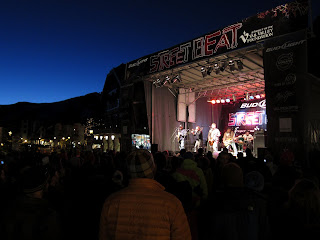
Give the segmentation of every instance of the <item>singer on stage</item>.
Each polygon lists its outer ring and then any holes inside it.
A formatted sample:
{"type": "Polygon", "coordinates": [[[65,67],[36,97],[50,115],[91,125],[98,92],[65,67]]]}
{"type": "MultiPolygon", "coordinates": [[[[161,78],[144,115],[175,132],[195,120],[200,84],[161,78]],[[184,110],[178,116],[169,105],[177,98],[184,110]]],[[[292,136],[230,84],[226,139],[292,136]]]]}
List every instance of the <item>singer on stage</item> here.
{"type": "Polygon", "coordinates": [[[192,128],[191,132],[195,137],[196,138],[194,148],[194,152],[198,152],[196,151],[201,147],[203,139],[202,128],[201,129],[198,125],[194,131],[192,128]]]}
{"type": "Polygon", "coordinates": [[[220,130],[216,128],[216,123],[212,123],[210,129],[208,133],[208,148],[207,146],[208,151],[215,152],[213,151],[218,151],[219,138],[221,135],[220,130]]]}

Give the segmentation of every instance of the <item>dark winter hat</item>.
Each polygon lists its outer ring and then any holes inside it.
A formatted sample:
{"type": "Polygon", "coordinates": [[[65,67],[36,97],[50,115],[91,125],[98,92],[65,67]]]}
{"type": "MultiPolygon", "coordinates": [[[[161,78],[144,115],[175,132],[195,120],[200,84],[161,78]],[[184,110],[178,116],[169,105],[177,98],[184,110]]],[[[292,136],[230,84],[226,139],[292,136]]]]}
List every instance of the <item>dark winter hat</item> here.
{"type": "Polygon", "coordinates": [[[45,174],[37,167],[28,167],[24,169],[22,173],[22,179],[21,177],[23,192],[26,193],[33,193],[39,191],[43,189],[46,183],[47,178],[45,174]]]}
{"type": "Polygon", "coordinates": [[[156,166],[155,165],[152,154],[146,150],[142,149],[140,149],[132,152],[128,155],[127,160],[128,169],[129,173],[132,178],[154,178],[154,174],[156,166]]]}
{"type": "Polygon", "coordinates": [[[246,173],[245,180],[245,186],[250,189],[259,192],[263,190],[264,186],[264,178],[262,174],[257,171],[252,171],[247,174],[246,173]]]}

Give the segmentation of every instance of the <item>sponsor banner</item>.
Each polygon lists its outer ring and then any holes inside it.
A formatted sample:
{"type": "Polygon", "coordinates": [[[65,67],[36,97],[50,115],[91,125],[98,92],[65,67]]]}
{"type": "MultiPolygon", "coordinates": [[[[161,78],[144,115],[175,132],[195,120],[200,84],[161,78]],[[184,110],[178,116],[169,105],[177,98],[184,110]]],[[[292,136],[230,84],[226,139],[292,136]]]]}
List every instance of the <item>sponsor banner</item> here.
{"type": "Polygon", "coordinates": [[[228,116],[228,127],[238,127],[238,133],[243,132],[246,130],[254,131],[255,128],[266,129],[267,120],[266,113],[266,100],[264,99],[262,100],[254,100],[245,102],[241,102],[238,104],[234,106],[235,107],[226,111],[229,111],[228,116]]]}
{"type": "Polygon", "coordinates": [[[266,41],[264,53],[265,81],[266,92],[268,101],[268,110],[278,112],[294,112],[299,110],[298,101],[297,97],[300,91],[297,86],[297,76],[307,72],[306,57],[306,33],[304,30],[272,40],[266,41]]]}
{"type": "MultiPolygon", "coordinates": [[[[154,73],[170,69],[177,66],[221,54],[229,51],[248,46],[267,39],[307,28],[308,22],[308,0],[299,0],[294,2],[288,3],[258,14],[239,22],[184,43],[180,44],[168,49],[146,56],[128,63],[127,66],[127,79],[154,73]]],[[[301,42],[292,42],[288,41],[278,46],[274,46],[267,51],[272,52],[302,44],[301,42]]],[[[290,66],[290,55],[288,56],[283,56],[279,60],[279,67],[286,68],[290,66]]]]}

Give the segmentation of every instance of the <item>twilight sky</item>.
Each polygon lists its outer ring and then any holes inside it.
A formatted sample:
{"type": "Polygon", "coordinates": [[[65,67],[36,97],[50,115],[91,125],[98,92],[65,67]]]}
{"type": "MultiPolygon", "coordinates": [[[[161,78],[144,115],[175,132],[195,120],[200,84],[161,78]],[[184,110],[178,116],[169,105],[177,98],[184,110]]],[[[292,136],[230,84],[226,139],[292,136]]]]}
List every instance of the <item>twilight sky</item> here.
{"type": "MultiPolygon", "coordinates": [[[[158,1],[148,0],[117,0],[113,2],[105,0],[0,0],[0,105],[11,104],[18,102],[28,102],[39,103],[60,101],[94,92],[101,92],[103,87],[106,76],[111,69],[121,64],[192,39],[207,33],[237,22],[245,18],[290,1],[278,0],[236,0],[213,1],[167,0],[158,1]]],[[[320,0],[311,0],[313,19],[320,14],[320,0]]]]}

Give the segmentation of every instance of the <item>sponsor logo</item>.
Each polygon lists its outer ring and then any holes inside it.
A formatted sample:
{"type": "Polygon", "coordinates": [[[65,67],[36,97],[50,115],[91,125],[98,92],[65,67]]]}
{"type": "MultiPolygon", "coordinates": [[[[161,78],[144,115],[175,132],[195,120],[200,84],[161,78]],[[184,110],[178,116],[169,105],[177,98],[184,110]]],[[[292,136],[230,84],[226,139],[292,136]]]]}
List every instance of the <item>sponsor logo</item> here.
{"type": "Polygon", "coordinates": [[[293,62],[293,53],[289,53],[287,54],[283,54],[279,56],[277,60],[276,65],[278,69],[283,71],[288,69],[292,66],[293,62]]]}
{"type": "Polygon", "coordinates": [[[243,33],[240,37],[240,38],[243,42],[244,43],[249,43],[261,40],[267,38],[272,37],[273,35],[273,25],[259,29],[251,31],[251,33],[247,33],[246,31],[243,31],[243,33]]]}
{"type": "Polygon", "coordinates": [[[283,81],[279,83],[275,83],[274,86],[276,87],[287,86],[295,84],[296,80],[296,75],[292,73],[291,73],[287,75],[284,81],[283,81]]]}
{"type": "Polygon", "coordinates": [[[285,43],[280,46],[272,47],[266,49],[266,52],[270,52],[279,50],[282,49],[280,50],[285,50],[285,49],[293,47],[299,45],[303,44],[306,40],[299,40],[301,41],[293,42],[289,41],[285,43]]]}
{"type": "Polygon", "coordinates": [[[241,103],[243,104],[239,107],[241,108],[256,108],[254,107],[266,108],[266,101],[265,99],[259,102],[251,103],[241,103]]]}
{"type": "Polygon", "coordinates": [[[146,59],[139,59],[137,62],[129,64],[128,68],[137,67],[141,64],[147,62],[148,58],[144,58],[146,59]]]}
{"type": "Polygon", "coordinates": [[[296,94],[292,91],[284,91],[286,92],[281,92],[277,93],[277,95],[275,97],[276,102],[285,102],[287,101],[289,97],[293,96],[296,94]]]}

